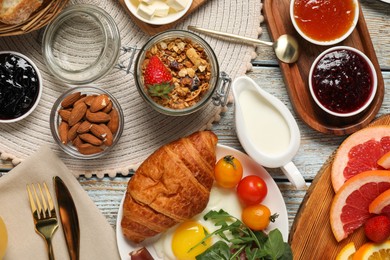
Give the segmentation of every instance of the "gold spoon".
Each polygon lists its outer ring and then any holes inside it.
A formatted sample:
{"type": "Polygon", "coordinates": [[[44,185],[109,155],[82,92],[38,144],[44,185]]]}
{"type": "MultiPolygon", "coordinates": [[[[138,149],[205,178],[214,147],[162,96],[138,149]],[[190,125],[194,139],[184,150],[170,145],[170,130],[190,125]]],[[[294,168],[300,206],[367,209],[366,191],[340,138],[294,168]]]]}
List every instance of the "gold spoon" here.
{"type": "Polygon", "coordinates": [[[188,26],[188,29],[194,31],[203,33],[211,35],[215,35],[224,37],[228,39],[232,39],[237,40],[241,43],[252,44],[263,44],[268,46],[273,47],[277,58],[281,61],[285,63],[293,63],[297,61],[299,56],[299,47],[298,43],[295,38],[290,35],[286,34],[282,35],[274,42],[269,42],[247,37],[237,35],[223,32],[216,31],[208,29],[201,28],[194,26],[188,26]]]}

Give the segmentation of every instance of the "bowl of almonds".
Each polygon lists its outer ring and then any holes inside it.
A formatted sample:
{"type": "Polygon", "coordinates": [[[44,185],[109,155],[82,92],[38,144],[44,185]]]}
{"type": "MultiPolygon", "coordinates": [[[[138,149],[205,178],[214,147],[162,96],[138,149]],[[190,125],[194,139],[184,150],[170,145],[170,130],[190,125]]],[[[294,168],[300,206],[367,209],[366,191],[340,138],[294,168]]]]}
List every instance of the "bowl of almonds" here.
{"type": "Polygon", "coordinates": [[[95,87],[75,87],[62,94],[55,102],[51,111],[50,120],[51,131],[54,139],[63,151],[74,157],[82,159],[92,159],[100,157],[107,153],[118,141],[123,131],[124,119],[123,113],[119,103],[110,93],[102,89],[95,87]]]}

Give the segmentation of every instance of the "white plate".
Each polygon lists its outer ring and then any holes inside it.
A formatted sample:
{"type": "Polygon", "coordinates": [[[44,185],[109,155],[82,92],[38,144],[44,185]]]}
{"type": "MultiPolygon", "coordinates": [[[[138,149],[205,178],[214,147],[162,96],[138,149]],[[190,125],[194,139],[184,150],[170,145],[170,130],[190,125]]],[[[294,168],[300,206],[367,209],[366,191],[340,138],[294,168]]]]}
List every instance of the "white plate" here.
{"type": "Polygon", "coordinates": [[[389,3],[390,5],[390,0],[379,0],[386,3],[389,3]]]}
{"type": "MultiPolygon", "coordinates": [[[[232,148],[218,144],[216,152],[217,156],[217,160],[226,155],[232,155],[241,161],[244,171],[244,176],[256,174],[263,178],[267,185],[268,191],[267,197],[265,199],[261,204],[267,205],[270,209],[272,213],[278,213],[279,216],[274,223],[271,222],[268,229],[278,228],[282,233],[284,241],[287,241],[288,237],[288,218],[286,206],[280,190],[268,172],[262,167],[245,154],[232,148]]],[[[124,238],[121,227],[122,211],[124,199],[125,195],[124,194],[120,205],[117,217],[116,228],[117,245],[122,260],[126,260],[130,259],[129,254],[130,252],[143,246],[145,246],[155,259],[159,259],[154,251],[154,248],[150,246],[151,242],[147,243],[146,241],[139,244],[132,243],[124,238]]]]}
{"type": "Polygon", "coordinates": [[[126,6],[135,17],[140,20],[146,23],[156,25],[162,25],[171,23],[179,19],[184,16],[191,6],[193,1],[194,0],[188,0],[187,5],[184,9],[178,12],[173,13],[169,13],[168,16],[164,17],[154,17],[150,20],[145,18],[141,16],[137,13],[137,6],[134,2],[138,3],[138,1],[130,0],[125,0],[125,2],[126,6]]]}

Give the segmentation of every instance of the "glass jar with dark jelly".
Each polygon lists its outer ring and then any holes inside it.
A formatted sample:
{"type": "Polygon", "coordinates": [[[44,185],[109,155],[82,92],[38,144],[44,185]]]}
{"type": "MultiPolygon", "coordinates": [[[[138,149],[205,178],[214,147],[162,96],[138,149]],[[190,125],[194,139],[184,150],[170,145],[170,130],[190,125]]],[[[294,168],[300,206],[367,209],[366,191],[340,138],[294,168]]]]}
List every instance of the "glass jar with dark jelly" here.
{"type": "Polygon", "coordinates": [[[340,115],[351,115],[351,113],[361,112],[372,100],[375,95],[376,89],[376,77],[375,70],[371,62],[364,54],[357,50],[349,47],[336,47],[329,50],[319,56],[313,64],[310,77],[311,90],[314,98],[326,109],[340,115]]]}
{"type": "Polygon", "coordinates": [[[38,102],[41,91],[41,81],[39,73],[36,67],[28,58],[21,54],[13,52],[0,52],[0,118],[1,122],[14,121],[19,118],[23,118],[33,110],[38,102]]]}

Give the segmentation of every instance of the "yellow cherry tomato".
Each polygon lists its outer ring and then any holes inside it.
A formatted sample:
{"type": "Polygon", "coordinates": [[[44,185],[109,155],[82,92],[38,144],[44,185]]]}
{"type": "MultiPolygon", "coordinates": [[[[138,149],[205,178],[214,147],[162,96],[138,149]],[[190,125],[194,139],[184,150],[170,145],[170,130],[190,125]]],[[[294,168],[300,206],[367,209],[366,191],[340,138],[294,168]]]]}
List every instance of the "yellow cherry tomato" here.
{"type": "Polygon", "coordinates": [[[266,229],[271,221],[274,222],[276,217],[278,216],[277,214],[271,215],[271,213],[270,209],[266,206],[262,204],[258,204],[256,205],[252,205],[244,208],[242,212],[242,219],[243,223],[251,229],[257,231],[263,230],[266,229]]]}
{"type": "Polygon", "coordinates": [[[214,174],[216,182],[222,187],[227,188],[232,188],[236,186],[239,182],[241,179],[243,175],[243,169],[241,163],[238,159],[231,155],[227,155],[222,158],[217,162],[214,170],[214,174]]]}

